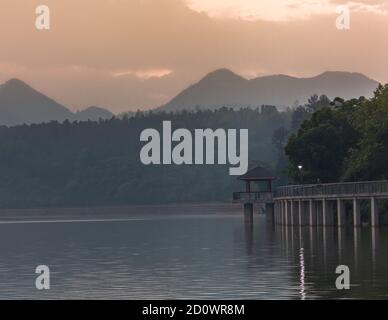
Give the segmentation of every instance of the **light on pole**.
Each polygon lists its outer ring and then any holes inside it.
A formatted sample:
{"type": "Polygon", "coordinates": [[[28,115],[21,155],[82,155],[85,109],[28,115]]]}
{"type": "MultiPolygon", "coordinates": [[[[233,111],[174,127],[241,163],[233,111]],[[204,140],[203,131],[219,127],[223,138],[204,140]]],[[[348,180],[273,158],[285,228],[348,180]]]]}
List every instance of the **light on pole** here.
{"type": "Polygon", "coordinates": [[[303,178],[302,173],[303,166],[302,165],[298,165],[299,174],[300,182],[301,183],[303,184],[303,180],[302,182],[303,178]]]}

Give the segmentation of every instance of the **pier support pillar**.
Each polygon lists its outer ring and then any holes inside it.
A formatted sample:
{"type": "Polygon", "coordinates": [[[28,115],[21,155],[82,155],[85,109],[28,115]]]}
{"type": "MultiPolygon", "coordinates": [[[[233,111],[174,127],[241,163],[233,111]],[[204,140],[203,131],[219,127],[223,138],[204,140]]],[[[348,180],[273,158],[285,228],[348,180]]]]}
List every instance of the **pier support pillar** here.
{"type": "Polygon", "coordinates": [[[316,226],[316,215],[314,211],[314,202],[313,200],[309,200],[309,225],[312,226],[316,226]]]}
{"type": "Polygon", "coordinates": [[[299,200],[298,203],[298,225],[301,226],[303,225],[303,204],[301,200],[299,200]]]}
{"type": "Polygon", "coordinates": [[[267,203],[265,204],[266,220],[269,222],[274,223],[274,204],[272,203],[267,203]]]}
{"type": "Polygon", "coordinates": [[[279,202],[280,211],[280,215],[279,219],[281,220],[279,222],[282,226],[284,223],[284,202],[285,201],[281,200],[279,202]]]}
{"type": "Polygon", "coordinates": [[[282,224],[282,201],[278,201],[278,223],[279,225],[282,224]]]}
{"type": "Polygon", "coordinates": [[[322,206],[323,210],[322,209],[323,221],[323,226],[329,226],[333,225],[334,221],[333,210],[332,203],[328,200],[324,199],[322,202],[322,206]]]}
{"type": "Polygon", "coordinates": [[[317,218],[316,217],[317,222],[315,223],[319,226],[322,226],[323,224],[323,214],[324,200],[319,200],[315,202],[315,210],[317,218]]]}
{"type": "Polygon", "coordinates": [[[302,225],[304,226],[309,225],[309,202],[307,201],[302,201],[302,225]]]}
{"type": "Polygon", "coordinates": [[[361,221],[360,204],[360,200],[356,198],[353,198],[353,221],[354,227],[357,227],[361,225],[361,221]]]}
{"type": "Polygon", "coordinates": [[[289,223],[289,214],[290,210],[289,205],[289,201],[287,200],[285,200],[285,225],[289,225],[290,221],[289,223]]]}
{"type": "Polygon", "coordinates": [[[374,197],[372,197],[371,200],[371,226],[374,227],[378,227],[379,225],[379,215],[378,200],[374,197]]]}
{"type": "Polygon", "coordinates": [[[337,225],[340,227],[344,226],[346,221],[346,216],[345,205],[344,201],[338,198],[337,201],[337,225]]]}
{"type": "Polygon", "coordinates": [[[273,219],[274,224],[277,224],[278,222],[278,203],[275,201],[273,205],[274,207],[274,211],[273,216],[274,214],[274,221],[273,219]]]}
{"type": "Polygon", "coordinates": [[[299,201],[292,201],[292,222],[292,226],[297,226],[299,223],[299,209],[300,209],[299,205],[299,201]]]}
{"type": "Polygon", "coordinates": [[[244,206],[244,217],[245,221],[249,221],[249,222],[253,221],[253,204],[251,203],[245,203],[244,206]]]}

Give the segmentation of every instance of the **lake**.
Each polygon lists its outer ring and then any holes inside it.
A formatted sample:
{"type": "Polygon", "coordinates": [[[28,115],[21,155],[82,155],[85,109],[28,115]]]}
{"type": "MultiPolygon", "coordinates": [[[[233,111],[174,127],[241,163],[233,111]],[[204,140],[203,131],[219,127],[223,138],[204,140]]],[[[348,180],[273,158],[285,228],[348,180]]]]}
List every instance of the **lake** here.
{"type": "Polygon", "coordinates": [[[25,210],[12,216],[12,211],[0,217],[0,299],[106,299],[279,299],[388,298],[388,229],[354,228],[322,228],[273,226],[267,222],[264,216],[256,214],[253,223],[244,222],[241,206],[211,204],[213,205],[195,205],[132,207],[120,210],[105,208],[91,209],[86,213],[62,210],[31,211],[25,210]],[[40,291],[35,288],[35,267],[42,264],[50,267],[51,289],[40,291]],[[335,268],[341,264],[350,266],[351,290],[337,290],[335,268]]]}

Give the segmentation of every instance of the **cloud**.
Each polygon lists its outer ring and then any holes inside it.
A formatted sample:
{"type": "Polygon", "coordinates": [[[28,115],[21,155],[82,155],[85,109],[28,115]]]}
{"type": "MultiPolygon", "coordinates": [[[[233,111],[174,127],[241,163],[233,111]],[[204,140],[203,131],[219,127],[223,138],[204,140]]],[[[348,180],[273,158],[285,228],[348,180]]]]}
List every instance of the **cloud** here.
{"type": "MultiPolygon", "coordinates": [[[[51,10],[51,31],[37,31],[34,26],[35,0],[2,0],[1,5],[8,9],[0,11],[0,38],[2,42],[0,53],[0,82],[15,76],[27,81],[49,95],[76,110],[94,104],[108,107],[117,112],[131,109],[155,107],[164,103],[187,86],[197,81],[207,72],[224,67],[251,77],[264,74],[283,73],[301,76],[311,76],[327,70],[345,70],[361,72],[381,81],[388,81],[388,65],[384,63],[388,53],[388,20],[386,15],[362,10],[352,11],[351,30],[341,32],[335,28],[336,13],[323,10],[297,19],[291,12],[304,10],[321,1],[309,0],[288,1],[289,7],[285,10],[295,18],[288,20],[237,19],[227,15],[213,19],[209,11],[193,10],[184,0],[68,0],[64,1],[50,0],[45,1],[51,10]]],[[[259,11],[268,12],[271,8],[264,5],[278,1],[248,1],[247,4],[259,3],[251,18],[259,11]]],[[[239,12],[236,1],[225,0],[225,7],[229,13],[239,12]]],[[[336,1],[331,1],[330,5],[336,7],[336,1]]],[[[221,3],[215,0],[208,3],[221,3]]],[[[249,13],[248,6],[245,13],[249,13]]]]}
{"type": "Polygon", "coordinates": [[[195,10],[207,12],[210,16],[221,18],[234,18],[248,20],[284,21],[307,18],[314,14],[333,13],[333,6],[330,2],[330,0],[283,0],[269,1],[247,0],[215,0],[211,1],[205,0],[187,0],[190,7],[195,10]]]}
{"type": "Polygon", "coordinates": [[[354,12],[367,12],[375,14],[388,14],[388,0],[354,0],[350,1],[338,0],[331,0],[332,5],[333,4],[340,5],[348,5],[350,9],[354,12]]]}
{"type": "Polygon", "coordinates": [[[169,69],[147,69],[145,70],[132,70],[116,71],[111,74],[115,77],[122,77],[130,75],[134,75],[138,78],[143,80],[147,80],[153,78],[161,78],[165,76],[170,75],[173,71],[169,69]]]}

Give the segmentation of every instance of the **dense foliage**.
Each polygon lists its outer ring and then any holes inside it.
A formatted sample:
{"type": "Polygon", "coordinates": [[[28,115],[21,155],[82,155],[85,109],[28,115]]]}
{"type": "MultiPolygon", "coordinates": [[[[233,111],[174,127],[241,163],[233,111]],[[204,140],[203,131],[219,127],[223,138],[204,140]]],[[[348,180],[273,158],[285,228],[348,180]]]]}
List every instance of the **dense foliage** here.
{"type": "Polygon", "coordinates": [[[40,207],[102,205],[118,205],[140,203],[188,202],[207,201],[229,201],[233,191],[241,190],[244,186],[233,176],[229,176],[228,166],[210,165],[179,166],[175,165],[144,166],[140,161],[139,152],[144,143],[139,141],[140,133],[144,128],[153,128],[161,130],[163,120],[171,120],[174,128],[186,128],[192,130],[199,128],[249,129],[249,158],[252,165],[260,163],[275,170],[278,158],[278,150],[272,143],[272,136],[275,130],[282,127],[289,128],[291,112],[278,113],[275,108],[265,107],[263,111],[247,109],[236,111],[225,108],[214,111],[205,111],[173,113],[138,113],[131,117],[114,118],[97,122],[53,122],[45,124],[10,127],[0,127],[0,207],[40,207]]]}
{"type": "Polygon", "coordinates": [[[347,101],[336,99],[331,107],[323,107],[316,111],[311,118],[303,122],[299,130],[291,135],[286,146],[286,153],[289,158],[288,174],[296,182],[315,182],[354,181],[388,179],[388,85],[380,85],[375,92],[374,97],[370,99],[360,98],[347,101]],[[301,171],[298,166],[302,167],[301,171]]]}

